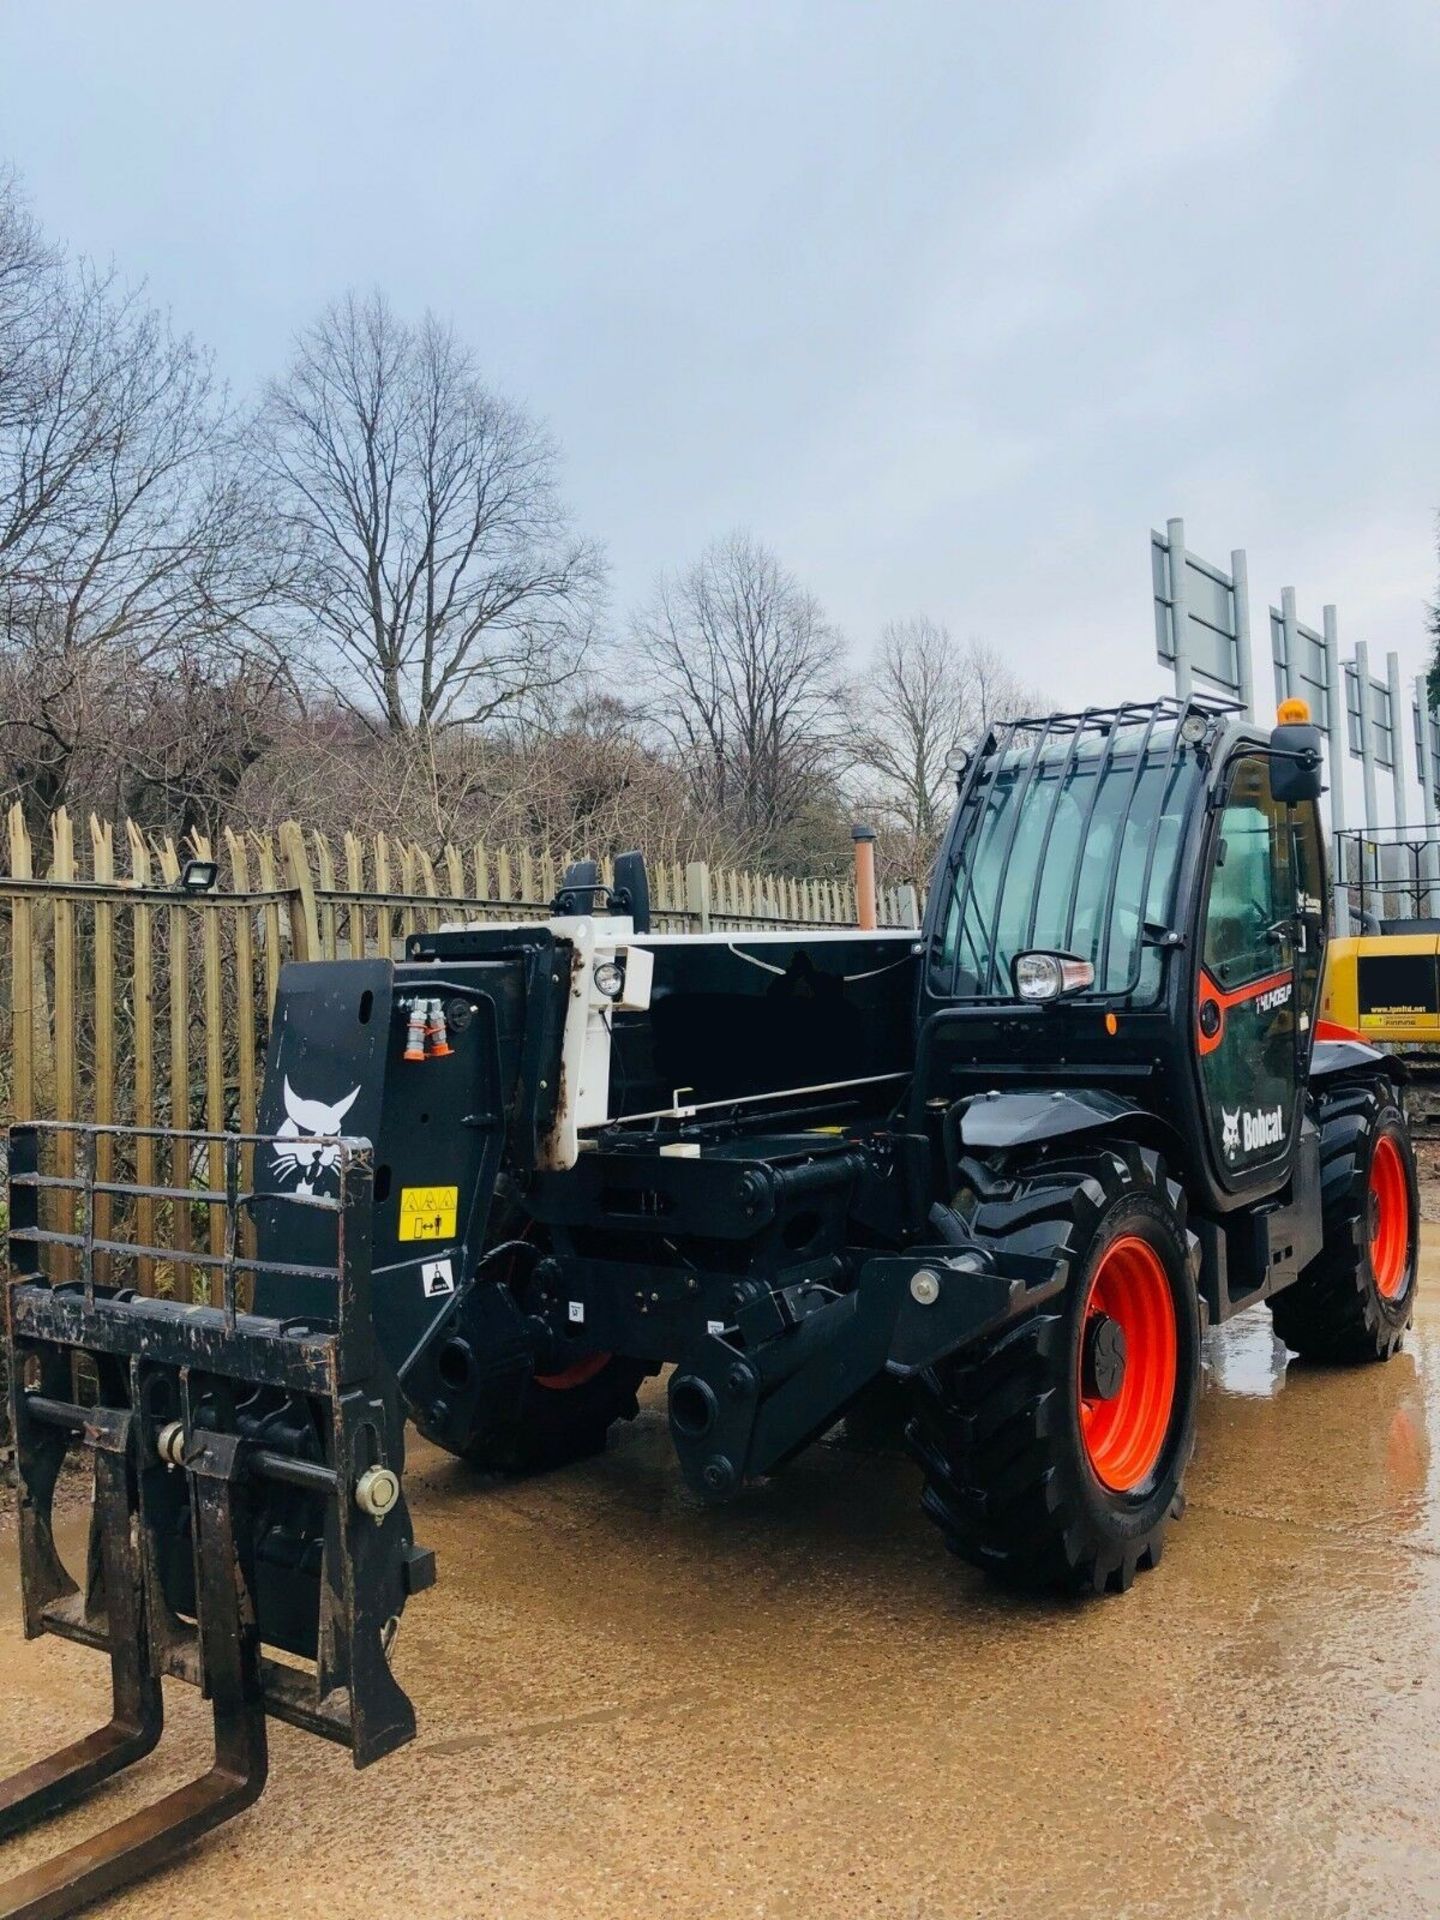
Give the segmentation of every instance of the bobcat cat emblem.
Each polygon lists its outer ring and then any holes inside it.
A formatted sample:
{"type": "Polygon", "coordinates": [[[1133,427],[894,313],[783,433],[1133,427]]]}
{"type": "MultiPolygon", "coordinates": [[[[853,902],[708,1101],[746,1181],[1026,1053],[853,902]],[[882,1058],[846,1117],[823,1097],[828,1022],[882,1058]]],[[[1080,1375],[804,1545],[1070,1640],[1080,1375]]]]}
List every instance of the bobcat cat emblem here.
{"type": "Polygon", "coordinates": [[[358,1085],[343,1099],[332,1105],[299,1096],[285,1077],[283,1091],[287,1117],[278,1128],[273,1155],[273,1171],[281,1180],[296,1176],[295,1192],[313,1196],[322,1178],[337,1167],[339,1151],[335,1137],[342,1132],[342,1122],[360,1094],[358,1085]]]}
{"type": "Polygon", "coordinates": [[[1240,1148],[1240,1132],[1241,1110],[1229,1110],[1221,1107],[1223,1128],[1222,1143],[1225,1154],[1231,1158],[1235,1157],[1240,1148]]]}

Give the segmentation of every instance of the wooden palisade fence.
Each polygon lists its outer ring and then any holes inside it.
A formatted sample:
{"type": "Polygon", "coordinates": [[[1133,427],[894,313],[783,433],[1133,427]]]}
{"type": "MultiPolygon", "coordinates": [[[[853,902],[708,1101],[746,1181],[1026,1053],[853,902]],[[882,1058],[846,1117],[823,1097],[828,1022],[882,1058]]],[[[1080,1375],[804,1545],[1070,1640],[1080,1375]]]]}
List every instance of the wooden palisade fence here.
{"type": "MultiPolygon", "coordinates": [[[[287,959],[397,956],[407,935],[454,918],[541,918],[560,881],[556,862],[523,850],[445,846],[437,857],[418,845],[348,832],[339,846],[291,821],[272,832],[225,833],[215,847],[198,835],[191,844],[90,818],[82,832],[63,809],[50,818],[47,842],[35,844],[17,805],[6,820],[7,871],[0,872],[0,1119],[75,1119],[123,1126],[254,1130],[260,1073],[281,965],[287,959]],[[181,874],[191,857],[218,863],[217,885],[205,894],[182,891],[181,874]]],[[[710,868],[704,863],[661,863],[650,870],[656,930],[743,930],[760,926],[836,927],[856,924],[854,884],[710,868]]],[[[126,1136],[99,1140],[96,1177],[180,1188],[220,1184],[218,1147],[198,1158],[179,1143],[156,1165],[157,1141],[126,1136]]],[[[915,925],[914,889],[881,890],[880,924],[915,925]]],[[[129,1225],[144,1243],[154,1243],[156,1201],[140,1201],[129,1225]]],[[[96,1198],[95,1234],[107,1237],[111,1205],[103,1193],[96,1198]]],[[[57,1142],[57,1171],[73,1172],[73,1142],[57,1142]]],[[[193,1224],[182,1217],[169,1222],[183,1247],[193,1224]]],[[[155,1273],[142,1266],[141,1285],[155,1284],[155,1273]]]]}

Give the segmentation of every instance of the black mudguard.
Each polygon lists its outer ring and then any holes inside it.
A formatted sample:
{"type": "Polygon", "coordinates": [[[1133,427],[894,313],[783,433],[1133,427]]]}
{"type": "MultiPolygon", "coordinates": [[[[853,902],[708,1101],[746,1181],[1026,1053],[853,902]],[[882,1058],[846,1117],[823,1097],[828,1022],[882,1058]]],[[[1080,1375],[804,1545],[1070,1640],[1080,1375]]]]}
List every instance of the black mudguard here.
{"type": "Polygon", "coordinates": [[[960,1118],[960,1136],[965,1148],[977,1151],[1004,1151],[1104,1131],[1130,1136],[1138,1123],[1151,1128],[1160,1124],[1157,1116],[1130,1098],[1100,1088],[1043,1088],[1018,1091],[994,1091],[972,1098],[960,1118]]]}
{"type": "Polygon", "coordinates": [[[1370,1076],[1378,1072],[1387,1074],[1398,1086],[1410,1077],[1403,1060],[1358,1039],[1319,1039],[1314,1043],[1308,1077],[1311,1086],[1358,1072],[1370,1076]]]}

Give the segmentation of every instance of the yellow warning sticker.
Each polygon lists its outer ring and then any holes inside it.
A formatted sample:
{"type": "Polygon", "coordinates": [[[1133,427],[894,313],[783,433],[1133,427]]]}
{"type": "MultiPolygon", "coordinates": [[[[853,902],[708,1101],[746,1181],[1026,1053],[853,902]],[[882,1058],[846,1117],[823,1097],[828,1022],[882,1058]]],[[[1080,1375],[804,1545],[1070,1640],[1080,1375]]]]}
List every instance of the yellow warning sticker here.
{"type": "Polygon", "coordinates": [[[454,1186],[437,1187],[406,1187],[401,1189],[400,1202],[399,1239],[405,1241],[446,1239],[455,1237],[457,1222],[458,1188],[454,1186]]]}

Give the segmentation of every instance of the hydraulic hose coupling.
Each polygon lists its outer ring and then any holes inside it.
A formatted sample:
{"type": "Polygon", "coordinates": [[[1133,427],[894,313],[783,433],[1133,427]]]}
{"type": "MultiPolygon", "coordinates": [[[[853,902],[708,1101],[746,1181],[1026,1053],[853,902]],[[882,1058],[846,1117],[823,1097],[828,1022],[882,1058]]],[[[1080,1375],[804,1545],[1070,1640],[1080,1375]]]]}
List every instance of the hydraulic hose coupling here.
{"type": "Polygon", "coordinates": [[[423,1061],[425,1057],[426,1022],[424,1001],[417,999],[409,1002],[407,1032],[403,1058],[407,1061],[423,1061]]]}
{"type": "Polygon", "coordinates": [[[433,998],[428,1003],[429,1011],[426,1029],[427,1054],[430,1058],[439,1058],[450,1056],[454,1050],[448,1042],[447,1026],[441,998],[433,998]]]}

